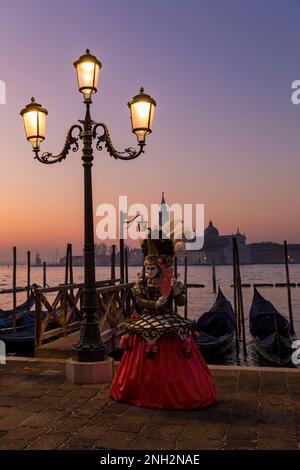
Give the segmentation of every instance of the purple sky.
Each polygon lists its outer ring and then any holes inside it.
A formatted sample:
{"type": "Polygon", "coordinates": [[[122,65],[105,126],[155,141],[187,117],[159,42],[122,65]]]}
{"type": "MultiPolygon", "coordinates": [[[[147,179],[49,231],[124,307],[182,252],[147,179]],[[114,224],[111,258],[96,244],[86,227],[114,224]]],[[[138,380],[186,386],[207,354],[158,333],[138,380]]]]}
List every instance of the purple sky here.
{"type": "Polygon", "coordinates": [[[211,217],[222,233],[230,233],[238,227],[247,234],[249,242],[266,240],[300,242],[299,201],[300,149],[300,107],[291,103],[291,82],[300,78],[300,2],[295,0],[218,0],[157,0],[89,1],[2,0],[1,5],[0,52],[0,79],[7,83],[7,105],[0,105],[0,186],[1,202],[0,261],[11,257],[11,248],[15,243],[21,250],[30,249],[48,253],[70,241],[74,243],[75,251],[80,251],[82,244],[82,169],[79,153],[70,155],[65,162],[49,167],[34,161],[30,146],[25,140],[22,121],[18,113],[32,95],[48,109],[47,138],[41,150],[60,152],[68,127],[83,116],[82,96],[77,91],[73,62],[88,46],[102,62],[99,92],[95,97],[92,111],[94,119],[108,123],[115,146],[121,149],[135,143],[135,136],[131,134],[127,101],[143,86],[157,101],[153,132],[147,141],[146,154],[139,159],[128,163],[113,160],[104,151],[95,153],[94,178],[94,201],[96,206],[102,202],[115,203],[119,195],[127,194],[130,202],[157,203],[164,189],[168,202],[205,203],[206,220],[211,217]]]}

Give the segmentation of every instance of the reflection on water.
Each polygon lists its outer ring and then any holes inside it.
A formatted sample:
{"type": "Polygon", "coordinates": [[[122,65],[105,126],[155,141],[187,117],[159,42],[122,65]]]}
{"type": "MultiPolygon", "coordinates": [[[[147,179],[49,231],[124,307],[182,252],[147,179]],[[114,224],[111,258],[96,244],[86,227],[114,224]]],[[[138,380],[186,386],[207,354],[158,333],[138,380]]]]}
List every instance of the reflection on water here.
{"type": "MultiPolygon", "coordinates": [[[[214,301],[215,295],[212,290],[212,279],[211,266],[190,266],[188,270],[188,282],[205,284],[205,288],[195,288],[189,289],[188,298],[188,318],[195,319],[209,309],[214,301]]],[[[284,265],[249,265],[241,267],[242,283],[272,283],[285,282],[285,269],[284,265]]],[[[279,288],[261,288],[260,290],[264,297],[271,301],[281,313],[288,316],[287,291],[285,287],[279,288]]],[[[217,281],[228,299],[233,303],[232,274],[232,266],[216,266],[217,281]]],[[[300,338],[300,287],[294,287],[292,291],[292,301],[296,333],[300,338]]],[[[64,282],[64,267],[47,267],[47,282],[51,287],[64,282]]],[[[12,268],[0,267],[0,288],[10,288],[12,284],[12,268]]],[[[252,299],[253,288],[243,288],[246,327],[248,330],[248,314],[252,299]]],[[[17,273],[17,286],[26,286],[27,272],[26,267],[18,266],[17,273]]],[[[300,265],[290,265],[290,282],[300,283],[300,265]]],[[[31,276],[32,283],[41,284],[43,276],[42,268],[32,267],[31,276]]],[[[97,267],[97,280],[109,279],[110,275],[110,267],[97,267]]],[[[3,294],[0,298],[0,308],[7,309],[12,307],[12,296],[3,294]]],[[[74,282],[83,282],[83,269],[74,267],[74,282]]],[[[138,272],[142,270],[137,267],[129,267],[129,280],[134,281],[138,272]]],[[[246,364],[257,363],[257,359],[249,346],[249,356],[246,364]]],[[[21,303],[25,299],[26,293],[17,293],[17,302],[21,303]]],[[[178,271],[180,275],[179,280],[183,281],[183,267],[179,266],[178,271]]],[[[229,356],[225,363],[235,363],[235,357],[229,356]]],[[[250,342],[248,334],[246,341],[250,342]]]]}

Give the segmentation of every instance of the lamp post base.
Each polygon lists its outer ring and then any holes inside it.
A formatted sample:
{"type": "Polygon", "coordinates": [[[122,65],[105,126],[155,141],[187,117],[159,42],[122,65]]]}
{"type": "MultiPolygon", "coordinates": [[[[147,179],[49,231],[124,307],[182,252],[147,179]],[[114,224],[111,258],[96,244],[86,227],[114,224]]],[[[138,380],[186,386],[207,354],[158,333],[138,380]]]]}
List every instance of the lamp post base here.
{"type": "Polygon", "coordinates": [[[66,363],[66,377],[68,382],[75,384],[90,384],[111,383],[113,376],[113,362],[112,358],[108,358],[103,361],[97,362],[79,362],[73,359],[69,359],[66,363]]]}
{"type": "Polygon", "coordinates": [[[80,338],[78,343],[73,346],[72,353],[72,357],[75,361],[82,362],[89,362],[104,361],[106,356],[106,351],[101,339],[98,321],[94,317],[92,320],[88,320],[85,318],[81,325],[80,338]]]}
{"type": "Polygon", "coordinates": [[[74,361],[81,362],[93,362],[104,361],[105,359],[105,351],[104,347],[99,349],[93,349],[81,347],[76,348],[78,347],[74,346],[72,350],[72,358],[74,361]]]}

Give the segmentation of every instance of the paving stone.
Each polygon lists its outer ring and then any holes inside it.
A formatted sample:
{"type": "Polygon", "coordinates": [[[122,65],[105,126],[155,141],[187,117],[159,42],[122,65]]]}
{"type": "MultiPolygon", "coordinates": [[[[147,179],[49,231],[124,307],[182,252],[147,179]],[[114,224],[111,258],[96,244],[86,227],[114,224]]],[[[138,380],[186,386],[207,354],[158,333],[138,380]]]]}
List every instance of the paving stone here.
{"type": "Polygon", "coordinates": [[[260,389],[260,390],[263,395],[272,394],[280,395],[288,393],[287,383],[281,384],[276,384],[268,383],[266,384],[261,384],[260,389]]]}
{"type": "Polygon", "coordinates": [[[182,435],[186,428],[187,427],[183,425],[173,424],[168,424],[146,423],[143,428],[140,434],[141,437],[144,437],[152,440],[154,436],[157,439],[168,439],[172,440],[177,439],[182,435]]]}
{"type": "Polygon", "coordinates": [[[229,420],[230,426],[237,424],[240,426],[248,426],[257,427],[257,425],[259,421],[259,416],[257,412],[256,413],[252,413],[252,412],[247,413],[245,411],[241,412],[233,412],[229,420]]]}
{"type": "Polygon", "coordinates": [[[44,391],[40,390],[37,390],[33,388],[29,388],[23,389],[22,388],[14,394],[14,397],[18,398],[18,397],[23,399],[24,401],[33,399],[37,398],[41,398],[45,394],[44,391]]]}
{"type": "Polygon", "coordinates": [[[160,410],[155,410],[151,415],[149,418],[149,421],[156,422],[162,422],[166,424],[180,424],[195,421],[195,417],[196,417],[195,411],[182,411],[160,410]]]}
{"type": "Polygon", "coordinates": [[[128,449],[136,438],[136,434],[127,432],[108,431],[99,438],[96,443],[96,448],[122,450],[128,449]]]}
{"type": "Polygon", "coordinates": [[[257,427],[254,425],[249,425],[249,423],[243,424],[242,424],[238,422],[238,423],[229,424],[228,430],[227,433],[227,437],[230,439],[244,439],[255,440],[257,437],[257,427]]]}
{"type": "Polygon", "coordinates": [[[233,403],[232,405],[232,409],[235,414],[252,413],[252,414],[257,413],[258,409],[259,402],[256,399],[252,401],[245,399],[241,399],[237,398],[233,403]]]}
{"type": "Polygon", "coordinates": [[[295,414],[293,408],[279,408],[272,406],[265,406],[260,408],[259,415],[259,420],[261,423],[278,424],[276,425],[289,424],[293,424],[295,420],[295,414]]]}
{"type": "Polygon", "coordinates": [[[69,392],[68,399],[72,400],[74,398],[76,399],[81,398],[85,398],[90,399],[94,397],[98,392],[99,390],[92,388],[80,388],[69,392]]]}
{"type": "Polygon", "coordinates": [[[231,414],[233,401],[231,400],[224,400],[220,395],[220,397],[217,404],[208,408],[204,410],[195,410],[193,413],[192,419],[196,419],[200,418],[202,413],[203,414],[209,416],[215,415],[226,416],[231,414]]]}
{"type": "Polygon", "coordinates": [[[14,393],[15,391],[13,387],[15,384],[22,381],[22,377],[21,375],[11,376],[13,375],[9,375],[6,377],[1,377],[1,385],[6,387],[8,390],[8,394],[10,389],[10,393],[14,393]]]}
{"type": "Polygon", "coordinates": [[[21,426],[7,432],[6,437],[5,435],[4,440],[15,440],[13,439],[21,440],[25,440],[29,442],[39,437],[45,432],[40,429],[32,428],[30,428],[26,426],[21,426]]]}
{"type": "Polygon", "coordinates": [[[300,384],[290,384],[289,387],[289,391],[292,396],[294,396],[294,395],[298,397],[300,394],[300,384]]]}
{"type": "Polygon", "coordinates": [[[246,371],[240,371],[239,378],[239,384],[244,383],[248,383],[259,382],[260,380],[260,375],[258,371],[250,371],[244,370],[246,371]]]}
{"type": "Polygon", "coordinates": [[[23,409],[24,401],[22,399],[11,396],[5,396],[7,397],[1,396],[0,401],[0,407],[11,407],[23,409]]]}
{"type": "Polygon", "coordinates": [[[269,383],[273,385],[278,384],[285,384],[287,379],[286,378],[286,374],[287,373],[276,370],[276,374],[268,371],[261,371],[260,374],[260,380],[262,384],[267,383],[269,383]]]}
{"type": "Polygon", "coordinates": [[[23,450],[26,446],[28,442],[29,441],[18,439],[11,439],[3,440],[4,439],[0,440],[0,450],[23,450]]]}
{"type": "Polygon", "coordinates": [[[145,425],[145,421],[143,418],[139,419],[138,417],[133,417],[135,418],[130,417],[125,415],[123,415],[118,419],[114,423],[112,427],[112,431],[131,432],[138,433],[142,430],[145,425]]]}
{"type": "Polygon", "coordinates": [[[105,406],[107,406],[108,402],[107,400],[93,399],[84,404],[84,405],[76,410],[77,417],[78,416],[87,417],[91,417],[98,413],[100,411],[102,411],[105,406]]]}
{"type": "Polygon", "coordinates": [[[298,398],[293,397],[293,405],[294,405],[296,410],[299,411],[300,411],[300,398],[296,397],[298,398]]]}
{"type": "Polygon", "coordinates": [[[108,432],[107,428],[104,426],[91,426],[87,425],[82,427],[78,430],[77,428],[77,433],[80,438],[94,440],[101,440],[103,436],[104,435],[108,432]]]}
{"type": "MultiPolygon", "coordinates": [[[[228,408],[228,410],[216,411],[215,409],[211,409],[208,411],[203,411],[202,414],[200,409],[198,413],[197,411],[193,413],[193,418],[191,422],[200,423],[204,421],[210,423],[228,423],[231,415],[232,413],[232,408],[228,408]]],[[[188,423],[181,422],[181,424],[187,425],[188,423]]]]}
{"type": "Polygon", "coordinates": [[[199,436],[195,436],[194,438],[188,437],[184,437],[179,440],[176,446],[176,449],[179,450],[221,450],[223,445],[223,444],[222,440],[208,439],[202,438],[199,436]]]}
{"type": "Polygon", "coordinates": [[[62,434],[49,433],[44,435],[40,438],[36,440],[28,446],[25,448],[32,450],[55,450],[67,440],[67,436],[62,434]]]}
{"type": "Polygon", "coordinates": [[[284,440],[280,439],[259,439],[258,442],[257,449],[260,450],[296,450],[297,446],[295,441],[284,440]]]}
{"type": "Polygon", "coordinates": [[[1,439],[6,436],[6,435],[8,431],[0,431],[0,439],[1,439]]]}
{"type": "Polygon", "coordinates": [[[271,439],[278,440],[290,438],[287,440],[296,440],[296,428],[295,424],[288,424],[290,425],[282,424],[278,424],[274,426],[274,424],[264,423],[259,423],[258,428],[258,439],[271,439]]]}
{"type": "Polygon", "coordinates": [[[292,401],[290,396],[285,394],[265,394],[267,395],[262,395],[262,400],[261,398],[262,403],[269,405],[289,406],[293,405],[292,404],[292,401]]]}
{"type": "Polygon", "coordinates": [[[62,399],[61,400],[56,398],[53,399],[52,402],[49,400],[49,408],[50,408],[57,411],[67,411],[71,413],[72,412],[82,408],[89,400],[86,398],[73,398],[71,401],[68,396],[67,396],[62,399]]]}
{"type": "Polygon", "coordinates": [[[258,382],[250,383],[252,382],[247,382],[245,383],[239,383],[238,387],[238,391],[240,392],[257,393],[259,388],[259,384],[258,382]]]}
{"type": "Polygon", "coordinates": [[[15,408],[6,408],[5,416],[4,414],[0,419],[0,430],[11,430],[24,423],[33,416],[32,412],[15,408]]]}
{"type": "Polygon", "coordinates": [[[39,378],[44,378],[48,379],[49,377],[53,378],[62,377],[64,380],[64,371],[61,370],[61,368],[57,368],[53,369],[47,369],[43,371],[39,374],[39,378]]]}
{"type": "Polygon", "coordinates": [[[226,439],[226,444],[225,442],[224,450],[255,450],[257,446],[257,442],[258,441],[254,440],[239,438],[228,438],[230,439],[226,439]]]}
{"type": "Polygon", "coordinates": [[[54,398],[52,397],[59,398],[65,397],[70,394],[70,389],[62,388],[57,388],[49,390],[49,389],[45,392],[44,396],[54,398]]]}
{"type": "Polygon", "coordinates": [[[42,411],[42,412],[34,414],[31,418],[26,421],[26,425],[33,428],[46,428],[52,425],[56,422],[61,419],[61,415],[55,412],[46,411],[42,411]]]}
{"type": "Polygon", "coordinates": [[[130,449],[139,450],[174,450],[176,447],[176,442],[175,440],[163,439],[165,440],[157,439],[149,439],[145,437],[139,436],[132,443],[130,447],[130,449]]]}
{"type": "Polygon", "coordinates": [[[74,434],[72,433],[77,433],[80,428],[84,426],[85,426],[88,421],[88,418],[79,418],[71,416],[70,416],[61,421],[59,421],[50,426],[51,431],[55,433],[66,433],[69,435],[74,434]]]}
{"type": "Polygon", "coordinates": [[[0,419],[6,416],[9,411],[8,412],[8,407],[4,406],[0,406],[0,419]]]}
{"type": "Polygon", "coordinates": [[[211,370],[213,377],[224,377],[224,379],[232,378],[236,379],[240,375],[240,371],[238,370],[226,370],[226,368],[222,369],[213,369],[211,370]]]}
{"type": "Polygon", "coordinates": [[[49,406],[49,402],[45,400],[41,399],[36,400],[32,399],[33,400],[26,401],[22,403],[22,409],[32,411],[32,413],[38,413],[48,408],[49,406]]]}
{"type": "Polygon", "coordinates": [[[96,445],[96,441],[94,440],[88,439],[84,439],[77,436],[76,437],[72,437],[70,440],[65,442],[59,446],[59,450],[90,450],[94,449],[96,445]]]}
{"type": "Polygon", "coordinates": [[[194,423],[188,425],[184,431],[182,438],[193,438],[199,436],[203,439],[207,440],[210,439],[218,439],[222,440],[224,438],[228,425],[225,423],[219,423],[200,422],[194,423]]]}
{"type": "Polygon", "coordinates": [[[107,414],[112,413],[121,414],[126,412],[128,407],[128,405],[124,403],[120,403],[115,401],[110,401],[102,410],[101,412],[104,414],[109,413],[107,414]]]}
{"type": "Polygon", "coordinates": [[[97,415],[92,418],[90,418],[88,422],[90,427],[91,426],[99,426],[107,428],[105,429],[109,429],[117,422],[118,418],[118,415],[111,415],[98,413],[97,415]]]}

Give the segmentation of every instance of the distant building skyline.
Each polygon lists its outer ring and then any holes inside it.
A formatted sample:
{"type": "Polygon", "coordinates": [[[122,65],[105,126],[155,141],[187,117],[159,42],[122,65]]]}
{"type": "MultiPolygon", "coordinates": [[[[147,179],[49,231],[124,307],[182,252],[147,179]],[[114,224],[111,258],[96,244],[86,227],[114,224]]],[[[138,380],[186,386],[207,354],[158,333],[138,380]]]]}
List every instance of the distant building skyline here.
{"type": "MultiPolygon", "coordinates": [[[[232,251],[232,236],[236,237],[239,245],[241,263],[249,263],[265,259],[277,259],[283,262],[283,258],[280,251],[283,243],[283,239],[280,243],[272,240],[255,241],[248,244],[246,242],[247,238],[245,232],[241,233],[239,227],[234,234],[233,230],[230,234],[220,234],[222,231],[214,224],[212,219],[210,219],[204,231],[204,245],[201,251],[201,258],[203,263],[207,262],[209,263],[213,260],[218,264],[224,264],[231,263],[232,251]]],[[[50,252],[44,252],[38,249],[31,250],[32,265],[41,266],[44,260],[48,264],[61,265],[61,259],[65,258],[66,247],[62,248],[53,247],[50,252]]],[[[105,242],[96,243],[95,247],[96,255],[100,259],[110,253],[111,246],[115,244],[118,253],[118,240],[111,240],[109,243],[105,242]]],[[[300,236],[299,243],[288,243],[295,259],[300,263],[300,253],[298,256],[298,250],[300,250],[300,236]]],[[[83,248],[73,246],[73,257],[78,260],[78,266],[83,265],[83,261],[79,261],[82,258],[83,248]]],[[[132,255],[138,251],[140,243],[126,240],[125,245],[129,247],[132,255]]],[[[17,260],[18,264],[22,264],[26,263],[26,251],[19,250],[17,246],[17,260]]],[[[199,251],[194,252],[190,252],[189,256],[190,260],[199,258],[199,251]]],[[[12,263],[12,247],[11,249],[11,258],[4,259],[0,259],[0,264],[12,263]]]]}

